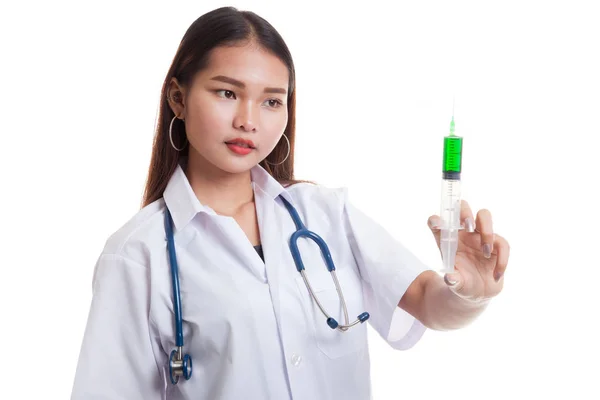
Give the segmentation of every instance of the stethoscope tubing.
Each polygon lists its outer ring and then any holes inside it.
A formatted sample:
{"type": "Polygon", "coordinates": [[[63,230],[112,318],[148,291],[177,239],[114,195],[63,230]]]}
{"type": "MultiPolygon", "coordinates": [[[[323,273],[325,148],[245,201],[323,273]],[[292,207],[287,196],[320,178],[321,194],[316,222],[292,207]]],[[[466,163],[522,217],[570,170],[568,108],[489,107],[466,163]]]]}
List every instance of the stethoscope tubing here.
{"type": "MultiPolygon", "coordinates": [[[[286,199],[280,196],[280,198],[289,212],[296,226],[296,231],[290,236],[289,247],[297,269],[304,281],[311,297],[315,302],[321,312],[326,318],[329,327],[344,332],[353,326],[366,321],[369,317],[369,313],[364,312],[358,316],[356,320],[350,323],[346,303],[337,277],[336,270],[329,248],[323,239],[318,235],[305,227],[296,210],[286,199]],[[340,324],[327,313],[310,285],[298,246],[297,240],[304,237],[312,240],[320,247],[321,253],[334,282],[344,313],[344,324],[340,324]]],[[[190,380],[192,372],[192,358],[183,352],[184,341],[183,336],[183,322],[177,259],[176,255],[173,231],[173,221],[169,210],[165,206],[165,226],[173,292],[173,296],[175,320],[176,349],[171,352],[169,359],[169,369],[170,379],[173,384],[177,384],[180,376],[190,380]]]]}
{"type": "Polygon", "coordinates": [[[165,228],[166,230],[167,242],[172,281],[174,304],[174,309],[176,325],[176,347],[182,347],[183,345],[182,312],[179,281],[178,270],[178,266],[174,244],[174,238],[172,224],[172,217],[167,207],[166,209],[165,228]]]}

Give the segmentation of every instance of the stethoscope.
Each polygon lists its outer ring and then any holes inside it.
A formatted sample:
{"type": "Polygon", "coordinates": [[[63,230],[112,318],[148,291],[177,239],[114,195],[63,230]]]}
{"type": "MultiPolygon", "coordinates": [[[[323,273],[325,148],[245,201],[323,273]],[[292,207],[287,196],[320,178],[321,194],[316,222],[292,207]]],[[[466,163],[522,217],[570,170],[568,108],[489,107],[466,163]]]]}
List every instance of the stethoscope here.
{"type": "MultiPolygon", "coordinates": [[[[289,245],[297,270],[301,275],[311,296],[326,319],[327,325],[332,329],[336,329],[345,332],[351,327],[364,322],[369,318],[369,312],[362,312],[353,323],[349,322],[347,307],[344,298],[335,270],[335,266],[327,244],[319,235],[307,229],[301,220],[295,208],[284,198],[280,195],[279,197],[283,202],[295,223],[297,229],[291,236],[289,245]],[[313,240],[319,247],[328,269],[333,279],[344,313],[344,324],[340,324],[326,312],[313,291],[305,272],[305,268],[297,244],[298,239],[303,237],[313,240]]],[[[192,357],[182,352],[184,345],[182,323],[182,313],[177,261],[173,237],[172,218],[167,207],[165,213],[165,226],[173,290],[176,337],[176,349],[170,353],[169,364],[170,379],[174,385],[178,383],[180,375],[189,380],[192,374],[192,357]]]]}

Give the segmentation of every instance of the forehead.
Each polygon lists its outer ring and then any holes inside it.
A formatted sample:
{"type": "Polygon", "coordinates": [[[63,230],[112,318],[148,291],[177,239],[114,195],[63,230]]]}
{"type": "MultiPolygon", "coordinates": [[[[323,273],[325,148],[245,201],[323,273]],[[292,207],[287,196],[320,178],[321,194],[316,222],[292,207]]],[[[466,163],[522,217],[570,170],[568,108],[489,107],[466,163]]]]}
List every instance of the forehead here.
{"type": "Polygon", "coordinates": [[[249,85],[268,86],[272,87],[275,86],[288,89],[289,73],[285,64],[276,56],[255,44],[249,44],[240,46],[217,47],[211,51],[207,67],[199,74],[199,78],[206,80],[210,80],[213,76],[222,75],[239,80],[249,85]]]}

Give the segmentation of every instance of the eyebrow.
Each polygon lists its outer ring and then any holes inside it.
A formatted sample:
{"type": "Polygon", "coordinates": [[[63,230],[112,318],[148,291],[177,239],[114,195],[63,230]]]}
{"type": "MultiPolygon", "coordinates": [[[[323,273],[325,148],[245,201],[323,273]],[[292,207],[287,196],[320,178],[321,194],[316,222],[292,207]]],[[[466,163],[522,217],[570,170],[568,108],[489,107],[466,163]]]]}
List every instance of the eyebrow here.
{"type": "MultiPolygon", "coordinates": [[[[245,84],[242,82],[232,78],[225,76],[220,75],[212,78],[210,79],[213,80],[231,84],[240,88],[245,88],[245,84]]],[[[280,88],[267,87],[264,91],[266,93],[272,93],[287,94],[287,93],[286,89],[280,88]]]]}

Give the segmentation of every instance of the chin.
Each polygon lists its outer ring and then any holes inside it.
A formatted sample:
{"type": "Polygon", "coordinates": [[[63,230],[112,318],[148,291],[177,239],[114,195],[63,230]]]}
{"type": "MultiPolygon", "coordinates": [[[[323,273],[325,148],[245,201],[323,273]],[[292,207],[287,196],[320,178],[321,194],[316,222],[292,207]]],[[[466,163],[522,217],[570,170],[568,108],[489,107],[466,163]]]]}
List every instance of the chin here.
{"type": "Polygon", "coordinates": [[[244,173],[248,171],[258,164],[261,159],[258,153],[250,154],[243,156],[238,156],[226,153],[215,152],[211,154],[204,155],[198,151],[194,151],[194,153],[190,152],[190,158],[194,158],[196,162],[192,163],[201,169],[205,166],[209,169],[216,168],[230,174],[235,174],[244,173]]]}
{"type": "Polygon", "coordinates": [[[229,173],[234,174],[243,173],[248,171],[258,164],[258,160],[253,157],[251,158],[247,158],[228,160],[222,160],[226,162],[220,162],[217,166],[222,170],[229,173]]]}

